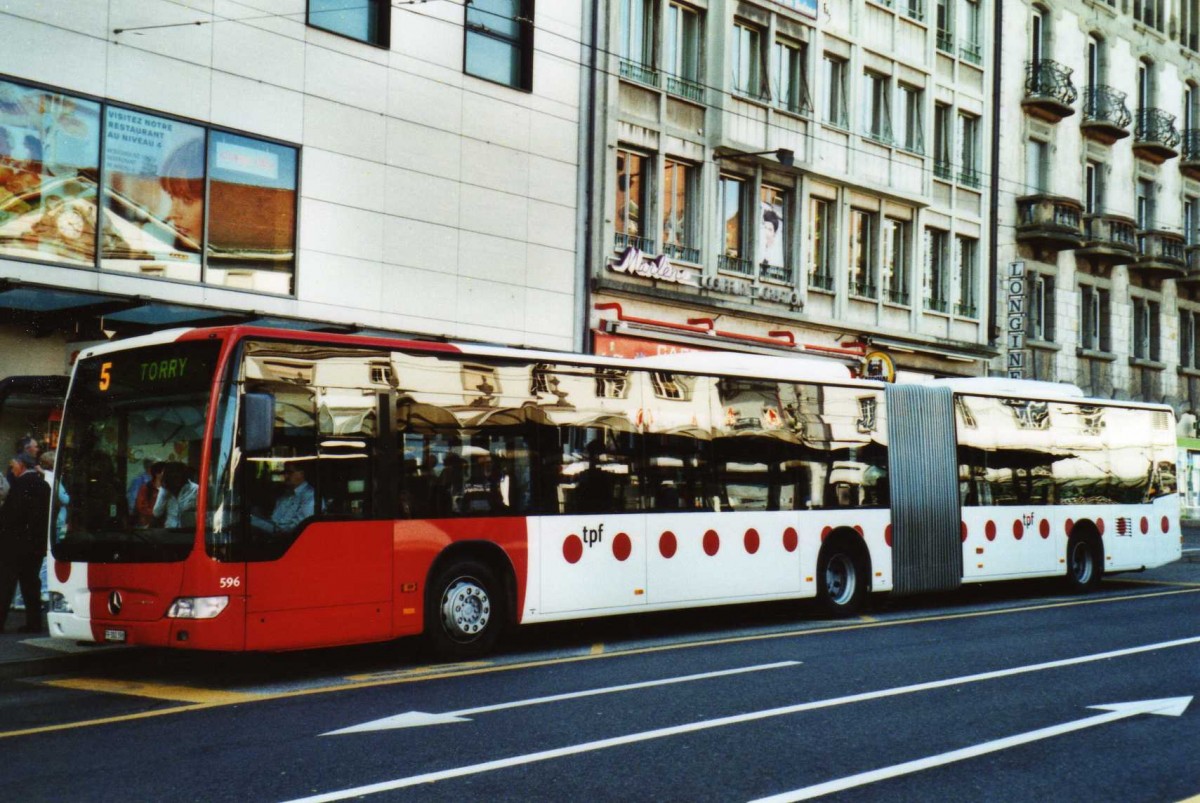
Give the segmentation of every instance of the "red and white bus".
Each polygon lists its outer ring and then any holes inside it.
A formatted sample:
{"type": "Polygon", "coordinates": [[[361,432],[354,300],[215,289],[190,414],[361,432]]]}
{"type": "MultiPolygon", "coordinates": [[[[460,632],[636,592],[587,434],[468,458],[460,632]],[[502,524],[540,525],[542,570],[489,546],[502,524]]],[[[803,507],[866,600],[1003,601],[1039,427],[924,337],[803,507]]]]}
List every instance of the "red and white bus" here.
{"type": "Polygon", "coordinates": [[[1059,575],[1076,589],[1093,587],[1104,573],[1158,566],[1181,557],[1173,411],[1164,406],[1088,399],[1064,385],[961,379],[912,386],[860,380],[832,361],[709,353],[627,360],[491,347],[236,327],[166,332],[86,349],[76,365],[66,405],[55,481],[61,484],[52,521],[51,634],[59,638],[215,650],[283,650],[376,641],[423,633],[439,656],[459,658],[485,653],[509,624],[813,596],[831,613],[855,613],[871,592],[913,593],[984,581],[1059,575]],[[145,461],[165,464],[160,487],[134,498],[145,461]]]}

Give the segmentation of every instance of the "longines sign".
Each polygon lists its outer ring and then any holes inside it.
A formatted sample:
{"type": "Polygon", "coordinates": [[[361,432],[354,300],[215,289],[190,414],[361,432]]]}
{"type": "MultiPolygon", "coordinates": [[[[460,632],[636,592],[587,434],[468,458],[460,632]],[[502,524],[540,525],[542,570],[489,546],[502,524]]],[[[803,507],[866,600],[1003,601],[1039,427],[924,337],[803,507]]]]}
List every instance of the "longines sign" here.
{"type": "Polygon", "coordinates": [[[666,255],[648,257],[635,247],[629,247],[618,257],[608,262],[607,267],[611,271],[727,294],[797,306],[802,306],[799,293],[792,289],[756,284],[742,280],[724,277],[704,275],[693,269],[674,265],[666,255]]]}

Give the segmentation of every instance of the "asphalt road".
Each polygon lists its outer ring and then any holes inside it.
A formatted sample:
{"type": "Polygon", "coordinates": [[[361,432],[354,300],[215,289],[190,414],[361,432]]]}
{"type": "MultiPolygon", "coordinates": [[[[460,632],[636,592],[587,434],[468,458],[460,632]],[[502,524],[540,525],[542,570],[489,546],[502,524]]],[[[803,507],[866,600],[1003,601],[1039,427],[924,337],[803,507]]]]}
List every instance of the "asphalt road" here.
{"type": "Polygon", "coordinates": [[[968,588],[951,595],[893,601],[856,620],[820,621],[808,605],[764,605],[523,629],[496,658],[478,664],[434,667],[419,663],[408,644],[274,656],[149,655],[106,672],[10,681],[0,685],[0,789],[9,800],[292,800],[296,799],[457,800],[788,800],[822,792],[843,800],[1063,800],[1177,801],[1200,792],[1200,703],[1185,700],[1200,691],[1200,563],[1181,563],[1143,575],[1112,578],[1094,596],[1063,597],[1053,583],[1033,582],[968,588]],[[410,726],[364,729],[365,724],[396,716],[410,726]],[[1138,708],[1097,706],[1161,700],[1138,708]]]}

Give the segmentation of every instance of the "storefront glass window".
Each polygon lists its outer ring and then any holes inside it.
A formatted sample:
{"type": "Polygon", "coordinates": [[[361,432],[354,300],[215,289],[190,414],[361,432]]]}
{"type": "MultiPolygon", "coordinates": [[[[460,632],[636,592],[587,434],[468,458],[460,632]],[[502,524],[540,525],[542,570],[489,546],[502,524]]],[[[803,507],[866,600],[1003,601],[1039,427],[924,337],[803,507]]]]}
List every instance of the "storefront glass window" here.
{"type": "Polygon", "coordinates": [[[101,266],[106,269],[197,282],[200,278],[204,222],[205,131],[202,127],[110,106],[105,116],[104,179],[105,190],[101,248],[101,266]]]}
{"type": "Polygon", "coordinates": [[[295,258],[294,253],[296,193],[296,151],[288,147],[215,131],[209,137],[209,207],[206,281],[210,283],[281,294],[291,294],[295,258]]]}
{"type": "Polygon", "coordinates": [[[94,264],[96,235],[96,192],[99,156],[100,104],[40,89],[30,88],[0,80],[0,256],[88,266],[94,264]]]}

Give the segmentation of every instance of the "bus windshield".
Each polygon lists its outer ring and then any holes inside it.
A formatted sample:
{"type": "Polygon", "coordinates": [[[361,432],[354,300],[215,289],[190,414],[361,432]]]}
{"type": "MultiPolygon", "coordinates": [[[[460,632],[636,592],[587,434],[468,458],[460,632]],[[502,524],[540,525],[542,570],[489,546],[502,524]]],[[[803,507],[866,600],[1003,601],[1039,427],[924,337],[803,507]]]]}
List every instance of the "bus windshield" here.
{"type": "Polygon", "coordinates": [[[52,553],[58,560],[98,562],[145,562],[183,560],[191,550],[195,535],[198,470],[211,388],[220,342],[175,343],[101,355],[80,362],[68,397],[58,459],[52,533],[52,553]]]}

